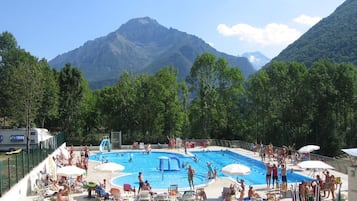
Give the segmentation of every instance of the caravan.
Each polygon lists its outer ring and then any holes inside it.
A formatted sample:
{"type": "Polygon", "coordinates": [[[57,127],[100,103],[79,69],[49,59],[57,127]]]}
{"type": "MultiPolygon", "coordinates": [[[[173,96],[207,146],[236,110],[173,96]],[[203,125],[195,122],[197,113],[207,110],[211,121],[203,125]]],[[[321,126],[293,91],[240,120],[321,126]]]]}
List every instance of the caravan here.
{"type": "MultiPolygon", "coordinates": [[[[3,151],[11,151],[22,148],[22,149],[26,148],[27,138],[27,132],[25,128],[15,128],[13,129],[0,129],[0,150],[3,151]]],[[[29,138],[30,142],[30,146],[36,145],[36,146],[45,141],[53,137],[47,129],[41,128],[31,128],[30,130],[30,134],[29,138]]],[[[49,145],[43,145],[46,146],[51,146],[49,145]]]]}

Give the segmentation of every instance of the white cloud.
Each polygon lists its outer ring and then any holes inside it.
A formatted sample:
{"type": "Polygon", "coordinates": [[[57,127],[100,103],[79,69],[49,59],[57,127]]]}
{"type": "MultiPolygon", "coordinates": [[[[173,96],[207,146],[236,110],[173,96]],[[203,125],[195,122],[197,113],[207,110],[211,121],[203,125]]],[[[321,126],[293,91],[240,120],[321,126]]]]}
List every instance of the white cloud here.
{"type": "Polygon", "coordinates": [[[216,27],[219,33],[225,36],[238,36],[241,41],[257,43],[258,44],[266,46],[269,45],[283,45],[291,43],[300,37],[302,33],[298,31],[283,24],[272,23],[267,25],[263,28],[259,28],[246,24],[237,24],[230,27],[225,24],[220,24],[216,27]]]}
{"type": "Polygon", "coordinates": [[[319,17],[314,17],[308,16],[304,14],[303,14],[299,16],[295,18],[294,17],[294,22],[305,25],[312,26],[319,22],[322,19],[319,17]]]}

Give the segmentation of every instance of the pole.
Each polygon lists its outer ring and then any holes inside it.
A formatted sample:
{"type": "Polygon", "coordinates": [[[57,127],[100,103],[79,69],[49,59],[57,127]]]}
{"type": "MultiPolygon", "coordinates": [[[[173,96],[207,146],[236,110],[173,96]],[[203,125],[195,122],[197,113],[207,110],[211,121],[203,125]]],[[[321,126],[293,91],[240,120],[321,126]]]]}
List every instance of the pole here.
{"type": "MultiPolygon", "coordinates": [[[[339,188],[337,201],[341,201],[342,199],[341,193],[342,181],[339,185],[339,188]]],[[[333,185],[334,185],[334,184],[333,183],[333,185]]]]}

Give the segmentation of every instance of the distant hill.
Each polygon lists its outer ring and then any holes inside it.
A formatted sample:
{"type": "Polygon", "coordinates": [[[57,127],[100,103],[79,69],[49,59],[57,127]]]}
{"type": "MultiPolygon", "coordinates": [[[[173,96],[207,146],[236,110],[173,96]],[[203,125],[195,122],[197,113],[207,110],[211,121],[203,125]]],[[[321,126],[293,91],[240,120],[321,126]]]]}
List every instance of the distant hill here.
{"type": "Polygon", "coordinates": [[[247,58],[253,66],[255,70],[258,70],[270,61],[271,60],[260,52],[247,52],[242,55],[242,56],[247,58]]]}
{"type": "Polygon", "coordinates": [[[295,61],[304,63],[308,66],[310,66],[316,61],[323,59],[327,59],[334,62],[343,63],[352,63],[357,66],[357,0],[346,0],[343,4],[338,7],[331,15],[323,19],[304,34],[297,40],[281,52],[278,56],[273,59],[273,61],[295,61]]]}
{"type": "Polygon", "coordinates": [[[219,52],[210,46],[200,38],[177,30],[172,28],[167,28],[161,25],[154,20],[148,17],[131,19],[117,30],[105,36],[87,42],[78,48],[58,56],[49,62],[51,66],[57,69],[61,69],[66,63],[70,63],[74,66],[80,68],[86,78],[90,83],[92,88],[98,88],[115,83],[121,74],[127,70],[137,74],[142,72],[153,73],[166,66],[172,65],[179,69],[179,78],[182,79],[188,75],[191,67],[197,55],[208,52],[213,54],[217,57],[223,57],[228,61],[231,66],[241,68],[243,75],[248,76],[255,72],[254,68],[247,58],[234,56],[219,52]]]}

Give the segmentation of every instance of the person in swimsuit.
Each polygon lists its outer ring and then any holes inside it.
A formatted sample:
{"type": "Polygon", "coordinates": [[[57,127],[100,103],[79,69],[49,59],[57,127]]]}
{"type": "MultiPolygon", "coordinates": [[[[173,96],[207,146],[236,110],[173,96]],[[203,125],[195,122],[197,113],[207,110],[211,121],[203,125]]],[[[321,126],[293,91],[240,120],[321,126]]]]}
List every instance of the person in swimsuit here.
{"type": "Polygon", "coordinates": [[[324,172],[323,170],[323,174],[325,175],[324,187],[323,192],[323,196],[321,197],[325,197],[326,195],[326,191],[327,193],[327,198],[329,197],[330,193],[330,182],[331,178],[329,172],[330,171],[325,170],[324,172]]]}
{"type": "Polygon", "coordinates": [[[139,172],[138,178],[139,182],[138,194],[143,187],[144,185],[145,184],[143,179],[142,172],[139,172]]]}
{"type": "Polygon", "coordinates": [[[188,170],[188,180],[190,188],[191,190],[191,186],[194,190],[194,186],[193,177],[195,173],[194,169],[190,166],[192,165],[189,165],[188,170]]]}
{"type": "Polygon", "coordinates": [[[261,196],[256,192],[255,191],[253,188],[253,186],[249,186],[248,194],[248,198],[250,199],[255,198],[261,198],[261,196]]]}
{"type": "Polygon", "coordinates": [[[287,189],[287,170],[285,164],[282,164],[281,169],[281,175],[282,183],[284,188],[287,189]]]}
{"type": "Polygon", "coordinates": [[[277,189],[279,184],[278,177],[278,169],[276,165],[277,164],[273,164],[272,171],[273,175],[272,176],[272,183],[273,189],[275,184],[276,184],[277,189]]]}
{"type": "Polygon", "coordinates": [[[208,172],[208,179],[212,179],[213,177],[213,172],[212,163],[208,162],[207,162],[208,172]]]}
{"type": "Polygon", "coordinates": [[[266,183],[268,188],[270,188],[271,177],[272,167],[270,163],[266,163],[266,171],[267,169],[266,176],[266,183]]]}

